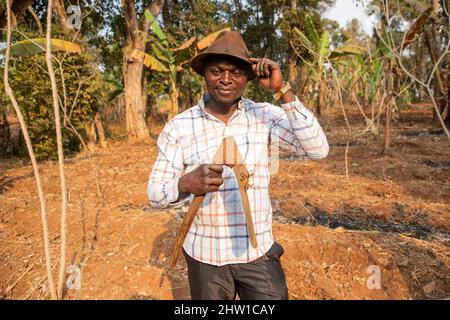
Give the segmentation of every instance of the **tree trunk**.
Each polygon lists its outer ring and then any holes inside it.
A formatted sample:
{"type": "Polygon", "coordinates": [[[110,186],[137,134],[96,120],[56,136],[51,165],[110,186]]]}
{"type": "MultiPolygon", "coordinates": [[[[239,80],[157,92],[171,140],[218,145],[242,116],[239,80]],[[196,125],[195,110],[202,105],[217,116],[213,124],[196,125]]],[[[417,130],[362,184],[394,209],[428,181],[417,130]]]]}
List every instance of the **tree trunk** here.
{"type": "Polygon", "coordinates": [[[2,150],[7,154],[11,153],[12,151],[11,136],[10,129],[6,114],[3,110],[2,113],[2,117],[0,120],[0,144],[1,150],[2,150]]]}
{"type": "Polygon", "coordinates": [[[94,122],[97,134],[98,141],[101,147],[104,148],[106,147],[106,142],[104,130],[101,120],[100,113],[98,112],[97,111],[94,117],[94,122]]]}
{"type": "Polygon", "coordinates": [[[97,138],[95,130],[94,123],[90,121],[83,124],[86,133],[87,139],[87,143],[86,145],[88,150],[85,151],[89,152],[94,152],[97,138]]]}
{"type": "Polygon", "coordinates": [[[67,27],[67,17],[64,5],[64,1],[62,0],[54,0],[54,2],[53,6],[55,10],[55,13],[58,19],[59,23],[60,26],[64,34],[69,34],[71,30],[67,27]]]}
{"type": "Polygon", "coordinates": [[[135,49],[133,44],[129,44],[124,50],[123,76],[124,80],[125,110],[126,128],[131,139],[141,140],[148,137],[148,133],[147,126],[145,122],[146,102],[144,88],[144,83],[143,71],[144,67],[143,62],[143,58],[138,57],[133,53],[135,49]]]}
{"type": "MultiPolygon", "coordinates": [[[[126,122],[126,126],[129,137],[135,140],[142,140],[148,137],[149,135],[145,119],[147,97],[146,88],[146,79],[144,71],[143,56],[137,51],[145,51],[145,46],[146,34],[149,32],[150,26],[142,11],[138,22],[135,4],[134,0],[121,0],[121,4],[127,28],[127,41],[123,55],[123,69],[126,122]]],[[[163,6],[164,1],[160,0],[150,2],[149,9],[154,17],[158,16],[163,6]]]]}

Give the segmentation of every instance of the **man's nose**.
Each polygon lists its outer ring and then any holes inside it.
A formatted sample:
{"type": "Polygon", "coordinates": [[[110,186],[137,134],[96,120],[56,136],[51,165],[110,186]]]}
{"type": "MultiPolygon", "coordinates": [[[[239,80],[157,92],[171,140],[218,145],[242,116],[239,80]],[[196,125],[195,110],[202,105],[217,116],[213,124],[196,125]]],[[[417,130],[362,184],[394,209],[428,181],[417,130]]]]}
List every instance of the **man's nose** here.
{"type": "Polygon", "coordinates": [[[222,75],[221,79],[220,79],[222,83],[227,84],[231,83],[232,81],[232,75],[230,71],[224,71],[222,74],[222,75]]]}

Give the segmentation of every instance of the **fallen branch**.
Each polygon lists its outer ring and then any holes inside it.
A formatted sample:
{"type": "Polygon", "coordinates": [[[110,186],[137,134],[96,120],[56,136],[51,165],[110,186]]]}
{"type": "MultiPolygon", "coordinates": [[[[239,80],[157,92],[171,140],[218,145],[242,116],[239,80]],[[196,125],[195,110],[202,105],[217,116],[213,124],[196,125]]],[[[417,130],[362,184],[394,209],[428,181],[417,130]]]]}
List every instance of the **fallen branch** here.
{"type": "Polygon", "coordinates": [[[34,267],[34,263],[33,263],[17,278],[15,282],[8,287],[5,292],[5,296],[7,296],[11,290],[15,289],[14,288],[27,273],[34,267]]]}

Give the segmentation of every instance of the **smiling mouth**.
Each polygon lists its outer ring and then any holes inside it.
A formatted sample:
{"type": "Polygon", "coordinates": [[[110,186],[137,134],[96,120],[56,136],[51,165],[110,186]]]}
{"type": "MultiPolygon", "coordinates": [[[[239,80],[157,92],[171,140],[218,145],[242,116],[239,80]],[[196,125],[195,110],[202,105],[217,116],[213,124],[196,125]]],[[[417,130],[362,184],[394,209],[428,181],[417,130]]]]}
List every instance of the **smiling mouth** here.
{"type": "Polygon", "coordinates": [[[225,96],[226,96],[232,93],[235,90],[228,90],[220,89],[216,89],[219,94],[225,96]]]}

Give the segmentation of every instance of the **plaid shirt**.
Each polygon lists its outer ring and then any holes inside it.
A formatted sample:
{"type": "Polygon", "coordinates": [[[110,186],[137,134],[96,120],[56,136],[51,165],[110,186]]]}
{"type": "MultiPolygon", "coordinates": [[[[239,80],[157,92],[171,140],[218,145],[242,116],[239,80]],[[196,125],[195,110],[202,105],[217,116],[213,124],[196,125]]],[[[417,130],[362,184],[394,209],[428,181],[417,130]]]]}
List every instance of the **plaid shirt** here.
{"type": "Polygon", "coordinates": [[[269,143],[275,143],[281,147],[292,151],[300,157],[318,160],[327,157],[329,147],[326,136],[313,113],[302,104],[297,97],[293,103],[281,104],[281,108],[268,103],[256,103],[245,98],[241,99],[237,108],[227,124],[205,111],[205,104],[202,97],[199,104],[179,114],[168,122],[159,136],[157,144],[159,153],[149,177],[147,193],[153,207],[164,208],[177,204],[183,200],[192,200],[192,194],[186,199],[179,199],[178,182],[180,176],[193,170],[201,164],[210,163],[224,137],[233,136],[250,175],[248,194],[258,246],[255,250],[251,247],[242,204],[236,179],[231,168],[225,166],[222,174],[224,181],[218,192],[207,193],[184,242],[183,247],[192,258],[205,263],[218,266],[235,263],[246,263],[262,256],[267,252],[274,242],[272,232],[272,209],[269,194],[270,164],[269,143]]]}

